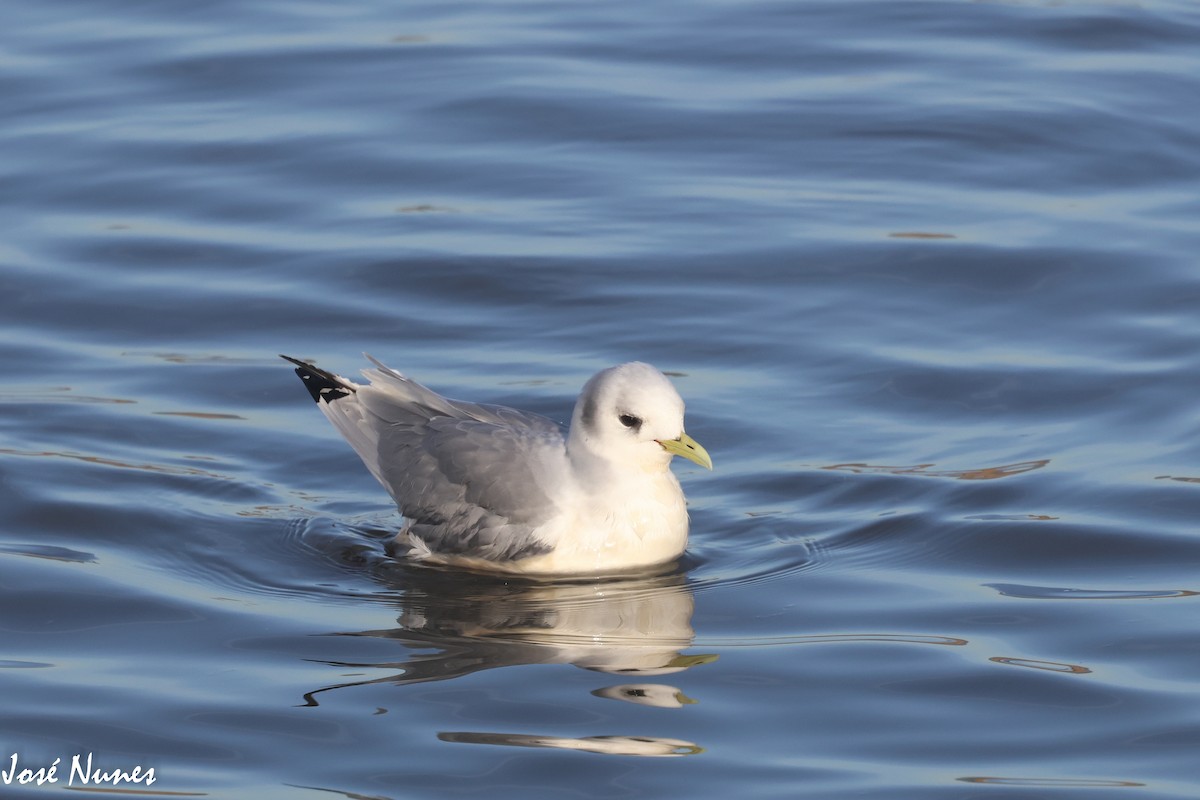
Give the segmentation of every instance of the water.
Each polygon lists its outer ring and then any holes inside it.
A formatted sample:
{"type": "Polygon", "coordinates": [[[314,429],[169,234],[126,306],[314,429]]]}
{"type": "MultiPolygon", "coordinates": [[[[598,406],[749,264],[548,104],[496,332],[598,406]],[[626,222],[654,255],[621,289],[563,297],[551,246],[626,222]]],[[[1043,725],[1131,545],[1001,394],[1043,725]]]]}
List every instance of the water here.
{"type": "Polygon", "coordinates": [[[118,787],[179,797],[541,797],[1194,798],[1200,791],[1200,683],[1196,682],[1200,491],[1200,269],[1199,12],[1184,2],[659,3],[635,7],[532,3],[123,3],[3,3],[0,211],[0,499],[0,767],[60,764],[58,784],[0,786],[4,798],[61,794],[74,754],[109,769],[154,768],[157,780],[118,787]],[[638,357],[669,371],[688,404],[688,429],[715,457],[714,473],[677,463],[694,520],[690,553],[671,573],[647,579],[534,585],[412,573],[383,554],[398,521],[387,497],[310,403],[279,351],[350,375],[366,350],[451,396],[516,405],[565,421],[578,388],[597,368],[638,357]]]}

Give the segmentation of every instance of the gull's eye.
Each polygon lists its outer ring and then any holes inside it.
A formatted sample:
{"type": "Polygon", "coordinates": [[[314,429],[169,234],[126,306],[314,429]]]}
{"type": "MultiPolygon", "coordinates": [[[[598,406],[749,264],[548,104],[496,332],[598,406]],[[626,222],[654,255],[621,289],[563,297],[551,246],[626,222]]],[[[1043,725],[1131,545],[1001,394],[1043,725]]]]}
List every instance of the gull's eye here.
{"type": "Polygon", "coordinates": [[[618,418],[621,424],[627,428],[636,430],[642,425],[642,420],[635,416],[628,414],[621,414],[618,418]]]}

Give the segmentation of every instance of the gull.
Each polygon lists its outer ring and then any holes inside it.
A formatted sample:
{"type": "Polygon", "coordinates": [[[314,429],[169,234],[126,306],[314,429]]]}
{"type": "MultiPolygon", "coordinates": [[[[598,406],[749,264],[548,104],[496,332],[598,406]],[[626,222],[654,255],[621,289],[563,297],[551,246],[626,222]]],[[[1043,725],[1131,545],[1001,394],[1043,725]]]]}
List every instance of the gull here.
{"type": "Polygon", "coordinates": [[[567,433],[548,417],[511,408],[447,399],[367,355],[375,368],[361,370],[370,383],[360,384],[287,355],[315,402],[393,498],[406,522],[395,541],[407,559],[426,564],[535,576],[625,572],[673,561],[684,552],[689,523],[683,492],[669,465],[676,454],[711,470],[713,462],[705,449],[683,431],[684,403],[668,379],[648,363],[632,362],[601,370],[585,384],[576,403],[567,433]]]}

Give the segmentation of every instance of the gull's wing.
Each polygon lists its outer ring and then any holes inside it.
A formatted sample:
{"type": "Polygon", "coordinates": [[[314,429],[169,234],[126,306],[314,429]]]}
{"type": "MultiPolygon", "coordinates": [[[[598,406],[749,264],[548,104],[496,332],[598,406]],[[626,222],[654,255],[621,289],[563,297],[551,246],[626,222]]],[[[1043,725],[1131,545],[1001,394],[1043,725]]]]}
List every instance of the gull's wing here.
{"type": "Polygon", "coordinates": [[[390,424],[380,432],[379,455],[383,482],[395,498],[402,513],[411,520],[410,532],[435,552],[504,561],[549,552],[553,547],[533,534],[536,529],[558,512],[543,483],[551,466],[565,467],[565,450],[561,433],[545,434],[511,424],[440,416],[419,422],[390,424]]]}
{"type": "Polygon", "coordinates": [[[363,370],[371,385],[360,385],[289,357],[323,412],[356,450],[372,473],[386,487],[411,523],[409,530],[433,552],[508,561],[550,551],[553,546],[533,534],[537,527],[558,512],[545,484],[566,469],[565,444],[561,428],[548,418],[514,409],[449,400],[374,360],[377,369],[363,370]]]}

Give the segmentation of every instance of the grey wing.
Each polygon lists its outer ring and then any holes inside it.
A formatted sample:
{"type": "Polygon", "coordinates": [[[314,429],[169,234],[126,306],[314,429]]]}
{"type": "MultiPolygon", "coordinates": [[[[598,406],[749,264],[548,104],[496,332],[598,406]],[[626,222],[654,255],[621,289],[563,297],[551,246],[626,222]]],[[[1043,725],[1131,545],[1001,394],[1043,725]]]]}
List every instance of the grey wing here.
{"type": "Polygon", "coordinates": [[[551,551],[553,545],[535,536],[535,530],[558,511],[542,482],[557,466],[555,459],[565,459],[564,439],[556,425],[529,427],[519,419],[529,415],[503,408],[499,416],[516,415],[509,424],[484,419],[437,416],[430,418],[409,417],[381,429],[379,439],[380,478],[396,500],[401,512],[411,520],[410,531],[436,553],[471,556],[497,561],[514,560],[551,551]]]}

